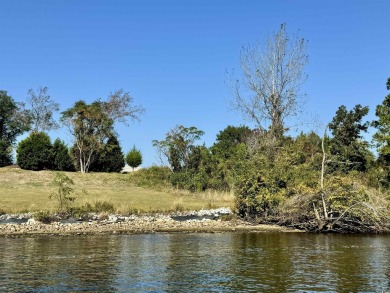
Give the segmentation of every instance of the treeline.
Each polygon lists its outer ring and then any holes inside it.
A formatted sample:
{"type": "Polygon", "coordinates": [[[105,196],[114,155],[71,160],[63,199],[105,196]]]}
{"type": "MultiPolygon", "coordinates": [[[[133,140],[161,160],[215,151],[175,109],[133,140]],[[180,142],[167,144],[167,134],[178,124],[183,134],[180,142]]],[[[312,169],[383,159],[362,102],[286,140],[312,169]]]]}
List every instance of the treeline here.
{"type": "MultiPolygon", "coordinates": [[[[376,107],[376,121],[364,121],[370,108],[356,105],[352,110],[340,105],[332,120],[327,126],[327,131],[322,137],[313,132],[299,134],[296,138],[285,134],[275,135],[272,130],[251,129],[246,126],[228,126],[217,135],[215,143],[210,147],[197,143],[204,133],[195,127],[178,126],[168,132],[163,140],[152,141],[162,160],[168,164],[172,172],[168,177],[172,186],[196,192],[208,190],[235,191],[237,213],[242,217],[273,221],[310,230],[333,231],[382,231],[388,227],[390,216],[389,187],[390,169],[390,95],[387,95],[382,104],[376,107]],[[371,142],[364,139],[370,125],[377,129],[371,142]],[[376,146],[377,156],[373,155],[372,146],[376,146]]],[[[390,90],[390,77],[386,87],[390,90]]]]}
{"type": "Polygon", "coordinates": [[[48,94],[48,89],[40,87],[37,92],[29,89],[28,93],[27,106],[23,103],[16,101],[4,91],[0,91],[0,167],[14,164],[12,153],[13,148],[16,147],[16,162],[21,168],[29,170],[48,170],[93,172],[120,172],[124,166],[126,161],[133,168],[139,166],[142,162],[142,154],[134,147],[125,158],[114,129],[115,122],[122,122],[127,124],[127,119],[139,119],[139,115],[144,111],[142,107],[133,105],[133,100],[131,96],[121,90],[111,93],[106,101],[97,100],[90,104],[78,100],[74,106],[62,112],[60,120],[62,126],[66,127],[73,138],[73,144],[69,148],[59,138],[52,143],[47,131],[59,128],[59,123],[53,118],[53,114],[59,110],[59,104],[54,102],[48,94]],[[30,132],[28,137],[15,146],[17,137],[26,132],[30,132]]]}

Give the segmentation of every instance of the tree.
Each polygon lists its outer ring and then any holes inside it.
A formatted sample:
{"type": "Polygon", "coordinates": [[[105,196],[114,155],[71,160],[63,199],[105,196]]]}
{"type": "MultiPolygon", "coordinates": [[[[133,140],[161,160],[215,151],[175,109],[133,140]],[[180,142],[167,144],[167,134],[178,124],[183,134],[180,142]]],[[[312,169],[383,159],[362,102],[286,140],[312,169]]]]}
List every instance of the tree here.
{"type": "Polygon", "coordinates": [[[6,91],[0,91],[0,167],[12,164],[12,148],[16,141],[16,137],[29,130],[30,121],[27,111],[23,109],[23,104],[15,102],[12,97],[8,95],[6,91]]]}
{"type": "Polygon", "coordinates": [[[287,34],[286,29],[286,25],[282,24],[278,32],[267,38],[264,44],[256,44],[252,46],[244,46],[241,53],[240,59],[243,78],[233,83],[232,87],[234,99],[232,102],[234,108],[241,112],[248,118],[256,123],[258,128],[262,131],[266,131],[266,125],[268,125],[273,138],[277,139],[281,137],[286,129],[285,120],[289,117],[294,116],[298,113],[301,94],[300,89],[302,84],[306,77],[303,71],[304,67],[308,61],[308,57],[305,52],[306,48],[306,40],[297,36],[290,38],[287,34]]]}
{"type": "Polygon", "coordinates": [[[32,128],[33,132],[46,132],[53,129],[57,129],[59,126],[57,122],[53,119],[53,113],[59,111],[59,104],[53,101],[48,93],[48,87],[39,87],[36,94],[32,88],[28,90],[28,97],[27,101],[30,106],[30,110],[29,110],[31,118],[32,128]]]}
{"type": "Polygon", "coordinates": [[[232,190],[238,179],[245,171],[248,161],[248,151],[246,143],[253,133],[248,127],[244,126],[237,127],[233,126],[227,126],[224,130],[220,131],[216,138],[214,145],[210,148],[212,153],[212,160],[215,165],[212,169],[212,179],[210,184],[216,189],[232,190]]]}
{"type": "MultiPolygon", "coordinates": [[[[388,166],[390,163],[390,94],[385,97],[385,98],[381,105],[376,106],[376,115],[379,120],[373,121],[372,125],[377,128],[378,131],[374,134],[373,139],[377,144],[380,160],[383,163],[388,166]]],[[[387,80],[387,90],[390,90],[390,76],[387,80]]]]}
{"type": "Polygon", "coordinates": [[[110,94],[107,101],[102,103],[102,109],[104,113],[114,121],[117,121],[123,123],[128,126],[127,118],[129,118],[134,121],[139,120],[140,115],[142,115],[145,111],[143,107],[138,105],[134,105],[134,100],[128,92],[125,92],[121,89],[110,94]]]}
{"type": "Polygon", "coordinates": [[[0,140],[0,167],[12,165],[13,161],[12,156],[12,149],[8,143],[6,141],[0,140]]]}
{"type": "Polygon", "coordinates": [[[232,151],[238,144],[242,143],[246,143],[248,138],[252,135],[252,131],[246,126],[242,126],[238,127],[228,125],[224,130],[220,131],[216,138],[216,142],[211,148],[213,154],[223,158],[228,158],[232,155],[232,151]]]}
{"type": "Polygon", "coordinates": [[[140,151],[141,150],[136,149],[136,148],[134,145],[133,148],[127,153],[126,158],[126,162],[129,166],[133,168],[133,170],[142,164],[142,155],[140,151]]]}
{"type": "Polygon", "coordinates": [[[204,133],[203,131],[199,130],[195,127],[191,127],[187,128],[181,125],[177,125],[174,129],[170,130],[166,135],[166,139],[161,141],[153,140],[153,146],[156,148],[161,160],[165,158],[167,159],[171,167],[174,172],[180,171],[186,168],[189,160],[189,157],[194,146],[195,141],[199,140],[204,133]]]}
{"type": "Polygon", "coordinates": [[[110,137],[112,137],[114,132],[113,127],[116,121],[126,123],[128,117],[133,120],[139,120],[139,116],[143,113],[144,109],[139,106],[134,106],[132,97],[128,94],[120,90],[110,94],[108,101],[97,100],[91,104],[87,104],[83,101],[79,101],[71,108],[61,113],[61,122],[66,125],[70,132],[74,136],[75,152],[75,157],[77,158],[81,173],[87,173],[95,155],[105,144],[110,137]]]}
{"type": "Polygon", "coordinates": [[[49,197],[49,200],[53,198],[57,199],[58,205],[58,210],[61,212],[68,212],[70,203],[75,201],[75,197],[71,196],[74,191],[74,189],[70,186],[74,185],[74,184],[73,180],[61,172],[57,172],[53,180],[52,184],[57,188],[57,192],[53,192],[49,197]]]}
{"type": "Polygon", "coordinates": [[[358,103],[352,110],[348,111],[344,105],[340,106],[336,112],[335,116],[329,124],[329,128],[332,132],[333,137],[330,144],[330,153],[332,156],[330,164],[333,170],[340,170],[346,172],[352,170],[365,171],[367,167],[367,159],[369,155],[368,147],[368,143],[364,141],[361,133],[366,132],[369,126],[369,122],[362,122],[363,117],[367,115],[369,110],[367,106],[363,107],[358,103]]]}
{"type": "Polygon", "coordinates": [[[75,169],[72,158],[70,156],[68,147],[66,146],[64,142],[57,138],[54,142],[53,145],[52,149],[53,159],[53,169],[59,171],[74,171],[75,169]]]}
{"type": "Polygon", "coordinates": [[[61,121],[66,125],[71,133],[74,137],[74,144],[75,154],[78,161],[81,173],[87,173],[95,155],[100,148],[102,148],[107,138],[111,136],[113,132],[113,120],[108,117],[102,110],[102,104],[98,101],[89,105],[82,101],[77,101],[73,107],[63,112],[62,113],[61,121]]]}
{"type": "Polygon", "coordinates": [[[19,166],[23,169],[36,171],[46,169],[52,169],[53,162],[52,151],[52,145],[50,139],[48,135],[42,132],[32,132],[28,137],[20,142],[17,149],[17,162],[19,166]]]}
{"type": "Polygon", "coordinates": [[[107,141],[105,145],[95,154],[95,159],[91,165],[90,171],[99,172],[120,172],[125,164],[124,156],[118,140],[116,136],[112,135],[107,141]]]}

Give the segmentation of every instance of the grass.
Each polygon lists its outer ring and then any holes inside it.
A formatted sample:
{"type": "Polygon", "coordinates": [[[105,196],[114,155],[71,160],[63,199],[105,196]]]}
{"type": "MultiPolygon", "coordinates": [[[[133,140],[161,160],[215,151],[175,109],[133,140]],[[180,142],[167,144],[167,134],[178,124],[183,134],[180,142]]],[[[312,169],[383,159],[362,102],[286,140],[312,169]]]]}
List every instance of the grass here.
{"type": "MultiPolygon", "coordinates": [[[[65,174],[76,183],[73,187],[76,192],[76,197],[75,206],[82,206],[88,204],[94,205],[100,202],[106,202],[110,203],[114,206],[115,212],[127,214],[137,212],[165,212],[179,210],[194,210],[224,207],[233,207],[234,203],[234,196],[229,193],[222,193],[212,192],[196,194],[192,194],[187,192],[170,188],[156,189],[149,187],[141,187],[131,181],[131,174],[103,173],[91,173],[85,174],[69,172],[65,174]]],[[[57,207],[57,203],[54,199],[50,200],[49,195],[55,191],[55,187],[51,183],[55,175],[54,171],[30,171],[12,168],[0,168],[0,210],[7,213],[32,212],[44,210],[45,211],[55,211],[57,207]]]]}

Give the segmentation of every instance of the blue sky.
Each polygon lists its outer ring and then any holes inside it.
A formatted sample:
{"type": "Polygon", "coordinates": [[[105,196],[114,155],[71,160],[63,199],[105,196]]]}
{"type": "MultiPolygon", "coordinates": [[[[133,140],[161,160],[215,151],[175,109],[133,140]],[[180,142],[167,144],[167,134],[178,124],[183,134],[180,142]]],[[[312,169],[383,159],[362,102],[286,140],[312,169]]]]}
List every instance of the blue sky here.
{"type": "MultiPolygon", "coordinates": [[[[359,103],[370,106],[369,119],[373,119],[376,105],[382,102],[387,93],[385,83],[390,74],[390,0],[350,1],[231,1],[227,0],[221,1],[127,1],[29,0],[0,0],[0,89],[5,90],[17,101],[26,100],[28,88],[36,89],[40,86],[47,86],[53,99],[59,103],[62,111],[72,106],[74,102],[81,99],[90,102],[99,98],[105,99],[109,93],[122,88],[133,96],[135,103],[143,106],[146,110],[139,123],[132,123],[129,128],[120,125],[116,127],[123,150],[127,153],[134,144],[143,152],[145,167],[159,162],[150,141],[164,138],[165,133],[178,124],[197,127],[206,133],[201,142],[211,147],[218,132],[228,125],[252,124],[242,118],[239,113],[229,110],[230,93],[228,88],[226,70],[239,69],[239,57],[242,46],[263,41],[266,36],[279,29],[280,23],[286,23],[289,34],[294,34],[300,29],[300,35],[308,40],[309,63],[306,68],[308,78],[302,89],[306,94],[305,110],[310,117],[316,117],[324,125],[330,121],[338,107],[343,104],[350,108],[359,103]]],[[[73,138],[63,129],[49,133],[54,141],[57,136],[70,144],[73,138]]]]}

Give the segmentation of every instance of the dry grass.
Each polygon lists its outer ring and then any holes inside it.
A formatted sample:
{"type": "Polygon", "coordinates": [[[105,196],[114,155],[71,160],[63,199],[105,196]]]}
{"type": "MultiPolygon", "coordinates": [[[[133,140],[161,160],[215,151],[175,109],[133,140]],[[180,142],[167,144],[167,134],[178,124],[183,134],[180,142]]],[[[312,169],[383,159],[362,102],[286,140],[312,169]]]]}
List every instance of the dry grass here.
{"type": "MultiPolygon", "coordinates": [[[[233,207],[234,202],[234,198],[232,194],[209,193],[192,194],[176,190],[167,190],[159,191],[135,186],[129,179],[129,174],[101,173],[79,174],[81,173],[66,173],[75,183],[74,188],[77,198],[75,202],[75,206],[81,206],[86,203],[93,203],[97,201],[106,201],[113,204],[117,212],[122,213],[129,213],[135,211],[145,212],[154,211],[159,211],[164,212],[179,209],[194,210],[223,207],[233,207]]],[[[55,200],[49,200],[49,195],[56,190],[51,183],[55,175],[55,172],[49,171],[40,171],[36,172],[10,168],[0,168],[0,211],[11,213],[45,210],[52,211],[56,210],[57,204],[55,200]]]]}

